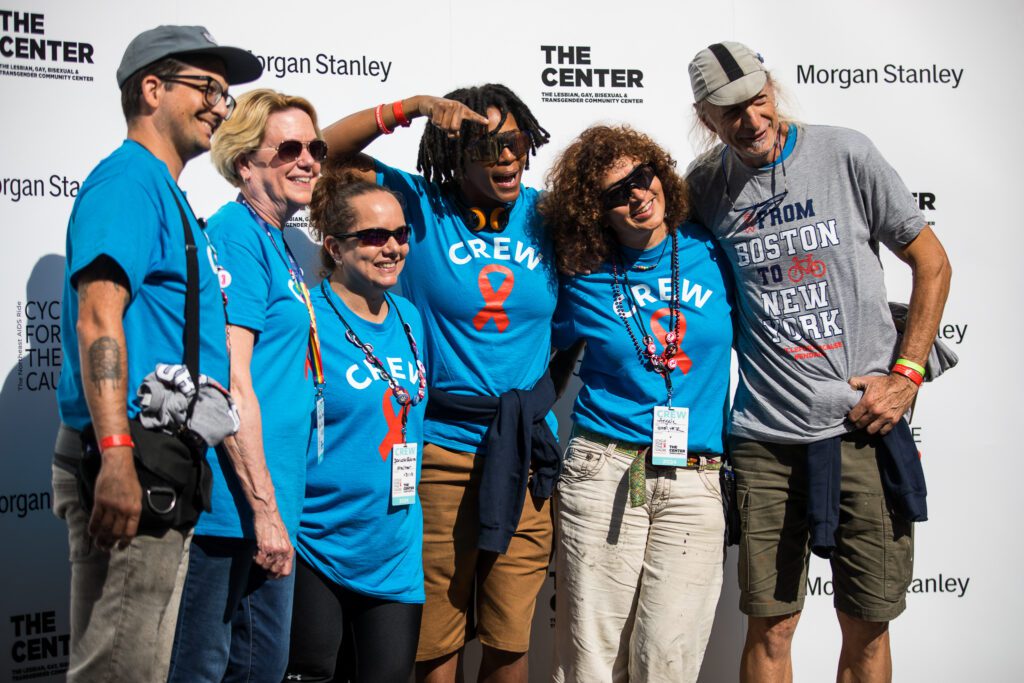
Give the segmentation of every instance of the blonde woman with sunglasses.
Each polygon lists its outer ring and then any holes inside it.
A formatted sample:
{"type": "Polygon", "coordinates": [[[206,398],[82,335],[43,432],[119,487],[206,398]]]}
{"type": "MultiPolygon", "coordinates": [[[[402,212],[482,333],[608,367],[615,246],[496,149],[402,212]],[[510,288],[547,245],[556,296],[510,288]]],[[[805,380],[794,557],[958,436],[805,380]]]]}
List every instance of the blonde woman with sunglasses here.
{"type": "Polygon", "coordinates": [[[316,112],[307,100],[260,88],[240,96],[232,117],[221,125],[213,139],[212,158],[217,170],[240,191],[236,199],[222,207],[209,221],[210,254],[200,254],[201,263],[217,263],[226,306],[231,367],[231,389],[242,419],[235,446],[213,462],[212,510],[202,515],[196,527],[182,599],[170,675],[170,681],[220,680],[235,677],[278,683],[284,675],[293,591],[294,546],[305,489],[304,455],[310,438],[310,419],[323,381],[306,373],[307,353],[319,345],[301,271],[284,237],[283,229],[294,213],[308,204],[327,150],[317,125],[316,112]]]}

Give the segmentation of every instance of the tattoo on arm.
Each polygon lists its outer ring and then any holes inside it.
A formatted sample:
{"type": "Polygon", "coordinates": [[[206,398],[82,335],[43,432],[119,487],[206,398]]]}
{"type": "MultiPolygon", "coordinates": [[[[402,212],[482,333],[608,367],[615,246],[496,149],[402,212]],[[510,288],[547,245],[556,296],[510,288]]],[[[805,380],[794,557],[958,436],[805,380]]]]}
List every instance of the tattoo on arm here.
{"type": "Polygon", "coordinates": [[[91,344],[88,351],[90,380],[97,390],[101,392],[106,382],[110,382],[112,389],[116,390],[120,389],[120,381],[122,377],[122,354],[118,341],[108,335],[97,339],[91,344]]]}

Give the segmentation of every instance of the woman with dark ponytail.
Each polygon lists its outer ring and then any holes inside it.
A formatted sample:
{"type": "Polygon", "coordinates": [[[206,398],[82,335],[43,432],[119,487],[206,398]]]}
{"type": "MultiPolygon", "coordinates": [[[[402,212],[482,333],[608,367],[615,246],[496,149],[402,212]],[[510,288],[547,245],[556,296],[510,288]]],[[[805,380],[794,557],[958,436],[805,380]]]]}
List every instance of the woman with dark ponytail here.
{"type": "Polygon", "coordinates": [[[554,388],[546,372],[550,349],[550,325],[558,294],[552,246],[536,210],[538,191],[520,184],[530,156],[550,138],[527,106],[505,85],[490,84],[456,90],[441,98],[421,95],[355,112],[324,131],[331,151],[329,167],[347,166],[366,180],[393,189],[405,198],[413,245],[402,276],[402,290],[423,316],[425,331],[425,354],[431,399],[424,429],[423,476],[419,492],[424,512],[423,560],[426,595],[417,658],[417,677],[425,681],[454,681],[460,677],[462,647],[476,635],[484,646],[479,681],[526,681],[530,629],[536,598],[547,572],[553,527],[547,502],[560,467],[553,414],[554,388]],[[389,135],[420,117],[429,118],[418,147],[417,174],[405,172],[361,154],[379,135],[389,135]]]}
{"type": "Polygon", "coordinates": [[[317,681],[344,680],[379,683],[406,683],[413,669],[424,593],[421,558],[422,514],[416,492],[426,390],[420,343],[424,331],[418,312],[406,299],[390,294],[409,254],[409,230],[397,195],[380,186],[351,177],[325,174],[318,182],[310,204],[310,218],[327,276],[310,294],[320,333],[324,374],[322,419],[314,416],[313,437],[307,451],[306,494],[296,543],[297,557],[288,680],[317,681]]]}

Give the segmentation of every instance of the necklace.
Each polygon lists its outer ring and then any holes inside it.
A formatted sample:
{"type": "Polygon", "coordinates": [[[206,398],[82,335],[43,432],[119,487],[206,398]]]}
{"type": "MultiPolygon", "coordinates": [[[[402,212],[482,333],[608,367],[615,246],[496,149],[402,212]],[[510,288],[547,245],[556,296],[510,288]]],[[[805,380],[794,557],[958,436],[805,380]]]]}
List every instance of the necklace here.
{"type": "Polygon", "coordinates": [[[669,241],[663,240],[663,247],[661,252],[658,257],[657,261],[653,264],[647,265],[634,264],[630,266],[629,270],[640,272],[646,272],[657,268],[661,263],[669,241]]]}
{"type": "Polygon", "coordinates": [[[382,361],[376,356],[372,345],[361,340],[349,324],[333,301],[333,296],[326,279],[321,282],[321,289],[327,301],[346,329],[346,339],[363,352],[367,361],[373,366],[388,385],[397,401],[402,407],[402,420],[403,440],[405,436],[408,408],[419,404],[425,396],[426,386],[425,368],[419,357],[417,345],[410,325],[404,321],[400,311],[389,294],[385,293],[386,302],[396,313],[403,328],[416,365],[419,378],[417,395],[413,398],[387,371],[382,361]]]}
{"type": "Polygon", "coordinates": [[[669,325],[664,342],[664,349],[658,354],[654,338],[646,328],[635,304],[626,269],[622,274],[623,284],[619,283],[619,263],[622,259],[621,252],[616,253],[612,260],[612,288],[614,309],[622,321],[629,336],[639,361],[645,369],[656,372],[664,378],[670,406],[673,392],[671,373],[678,365],[674,357],[678,350],[677,343],[680,331],[679,269],[676,231],[671,232],[671,292],[669,304],[669,325]],[[623,289],[629,294],[633,311],[633,315],[627,315],[623,303],[625,299],[623,289]],[[637,333],[632,329],[635,323],[637,333]]]}

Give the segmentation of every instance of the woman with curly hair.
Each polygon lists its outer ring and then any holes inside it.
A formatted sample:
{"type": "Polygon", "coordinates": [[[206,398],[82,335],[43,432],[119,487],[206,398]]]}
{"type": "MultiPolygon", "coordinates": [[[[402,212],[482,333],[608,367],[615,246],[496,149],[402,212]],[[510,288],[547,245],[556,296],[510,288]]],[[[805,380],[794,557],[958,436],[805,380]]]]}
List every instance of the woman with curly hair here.
{"type": "Polygon", "coordinates": [[[586,342],[580,373],[582,387],[574,406],[574,428],[558,486],[557,521],[556,681],[696,681],[720,594],[724,554],[724,514],[718,478],[729,387],[732,333],[730,291],[722,266],[726,264],[709,233],[686,219],[689,207],[685,182],[676,172],[674,159],[648,136],[626,127],[595,126],[584,131],[553,164],[541,210],[552,232],[560,269],[580,274],[562,277],[553,327],[553,343],[562,350],[586,342]]]}
{"type": "Polygon", "coordinates": [[[423,558],[425,599],[417,656],[417,679],[434,683],[460,681],[463,645],[476,635],[483,645],[479,681],[526,681],[531,622],[538,593],[546,577],[552,539],[549,499],[555,483],[560,459],[550,409],[556,395],[546,370],[550,352],[550,321],[556,304],[557,282],[552,244],[535,209],[539,192],[520,183],[530,157],[549,137],[524,102],[504,85],[490,84],[451,91],[443,98],[421,95],[357,111],[325,129],[332,167],[343,166],[404,196],[412,246],[401,277],[402,292],[421,312],[425,329],[424,347],[430,398],[427,409],[419,493],[423,511],[423,558]],[[395,168],[361,153],[379,137],[389,135],[421,117],[427,119],[420,142],[416,174],[395,168]]]}

